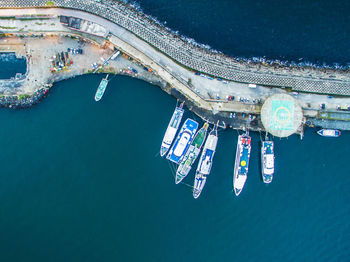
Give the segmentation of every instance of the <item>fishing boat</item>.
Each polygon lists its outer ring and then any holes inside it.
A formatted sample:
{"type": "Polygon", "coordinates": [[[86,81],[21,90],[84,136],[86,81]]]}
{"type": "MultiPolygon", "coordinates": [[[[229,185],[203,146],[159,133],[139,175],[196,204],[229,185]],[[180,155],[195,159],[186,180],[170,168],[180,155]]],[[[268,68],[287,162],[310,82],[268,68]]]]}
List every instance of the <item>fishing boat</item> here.
{"type": "Polygon", "coordinates": [[[213,158],[215,153],[216,148],[218,139],[217,129],[217,125],[215,125],[209,134],[204,146],[203,149],[197,168],[195,177],[194,182],[193,192],[193,196],[196,200],[199,197],[205,185],[207,177],[210,173],[213,162],[213,158]]]}
{"type": "Polygon", "coordinates": [[[188,118],[183,125],[176,139],[167,156],[167,159],[175,163],[175,164],[179,164],[179,163],[183,157],[193,139],[198,128],[198,123],[192,119],[188,118]]]}
{"type": "Polygon", "coordinates": [[[234,191],[237,197],[240,193],[241,193],[244,186],[247,178],[249,162],[251,149],[251,138],[248,133],[246,133],[238,136],[235,164],[234,170],[233,181],[233,185],[234,191]]]}
{"type": "Polygon", "coordinates": [[[101,81],[95,95],[95,101],[97,101],[101,100],[102,97],[104,93],[108,83],[108,75],[109,77],[108,73],[107,76],[101,80],[101,81]]]}
{"type": "Polygon", "coordinates": [[[160,151],[160,155],[163,157],[169,149],[174,139],[184,113],[183,106],[184,103],[185,102],[181,103],[179,107],[176,107],[169,123],[162,142],[160,151]]]}
{"type": "Polygon", "coordinates": [[[178,184],[187,176],[190,171],[193,164],[199,155],[200,152],[205,140],[209,124],[205,123],[202,128],[198,131],[193,140],[186,153],[181,161],[176,173],[175,183],[178,184]]]}
{"type": "Polygon", "coordinates": [[[272,179],[273,179],[274,169],[274,145],[273,141],[272,141],[264,140],[266,141],[262,141],[261,152],[261,165],[262,171],[261,169],[262,174],[262,178],[264,183],[271,183],[272,179]]]}
{"type": "Polygon", "coordinates": [[[322,129],[316,132],[318,133],[318,134],[322,136],[329,137],[339,137],[341,135],[341,131],[340,130],[332,129],[322,129]]]}

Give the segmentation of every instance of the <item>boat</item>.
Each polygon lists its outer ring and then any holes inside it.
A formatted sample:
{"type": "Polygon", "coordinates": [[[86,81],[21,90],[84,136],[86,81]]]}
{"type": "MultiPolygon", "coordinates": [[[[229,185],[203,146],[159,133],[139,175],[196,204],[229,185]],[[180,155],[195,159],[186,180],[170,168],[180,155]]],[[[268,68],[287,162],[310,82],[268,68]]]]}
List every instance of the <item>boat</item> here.
{"type": "Polygon", "coordinates": [[[108,83],[108,75],[109,77],[108,73],[107,76],[101,80],[101,81],[95,95],[95,101],[97,101],[101,100],[102,97],[104,93],[108,83]]]}
{"type": "Polygon", "coordinates": [[[182,108],[184,103],[185,102],[181,103],[179,107],[176,107],[174,111],[170,121],[167,128],[161,145],[160,154],[162,157],[166,154],[170,147],[174,139],[184,113],[184,111],[182,108]]]}
{"type": "Polygon", "coordinates": [[[210,173],[213,162],[213,158],[215,153],[216,148],[218,139],[217,129],[217,125],[215,125],[209,134],[204,146],[203,149],[197,168],[195,177],[194,182],[193,192],[193,196],[196,200],[199,197],[205,185],[207,177],[210,173]]]}
{"type": "Polygon", "coordinates": [[[190,171],[193,164],[196,160],[199,155],[200,152],[205,140],[209,124],[205,123],[202,128],[198,131],[189,147],[189,148],[181,161],[176,173],[175,182],[177,184],[178,184],[187,176],[190,171]]]}
{"type": "Polygon", "coordinates": [[[329,137],[339,137],[341,135],[341,131],[340,130],[332,129],[322,129],[316,132],[318,133],[318,134],[322,136],[329,137]]]}
{"type": "Polygon", "coordinates": [[[121,51],[116,51],[111,57],[111,58],[109,59],[114,60],[119,56],[120,52],[121,51]]]}
{"type": "Polygon", "coordinates": [[[241,193],[244,186],[247,178],[249,162],[251,150],[251,138],[248,134],[248,132],[246,133],[238,136],[237,148],[236,153],[235,165],[234,169],[233,182],[234,191],[237,197],[240,193],[241,193]]]}
{"type": "Polygon", "coordinates": [[[272,179],[273,179],[274,169],[274,145],[273,141],[272,141],[264,140],[266,141],[262,141],[261,152],[261,165],[262,171],[261,169],[262,174],[262,178],[264,183],[271,183],[272,179]]]}
{"type": "Polygon", "coordinates": [[[188,118],[184,123],[176,139],[167,156],[167,159],[175,163],[175,164],[179,164],[179,163],[183,157],[193,139],[198,128],[198,123],[192,119],[188,118]]]}

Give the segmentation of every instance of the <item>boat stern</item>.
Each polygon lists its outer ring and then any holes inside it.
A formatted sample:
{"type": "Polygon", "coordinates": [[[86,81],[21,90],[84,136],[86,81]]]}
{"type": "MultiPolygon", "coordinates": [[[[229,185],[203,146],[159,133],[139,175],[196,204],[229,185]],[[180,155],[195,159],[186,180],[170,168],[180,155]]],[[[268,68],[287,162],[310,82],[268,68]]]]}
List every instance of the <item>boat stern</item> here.
{"type": "Polygon", "coordinates": [[[238,175],[234,181],[234,191],[236,196],[238,196],[242,191],[242,190],[244,187],[247,177],[246,175],[238,175]]]}
{"type": "Polygon", "coordinates": [[[272,182],[273,176],[268,174],[264,174],[263,177],[263,182],[266,184],[268,184],[272,182]]]}
{"type": "Polygon", "coordinates": [[[168,150],[168,148],[167,148],[163,146],[162,146],[160,150],[160,156],[163,157],[166,153],[168,150]]]}
{"type": "Polygon", "coordinates": [[[196,200],[200,195],[205,185],[206,181],[206,176],[200,173],[196,173],[195,182],[194,181],[193,196],[196,200]]]}
{"type": "Polygon", "coordinates": [[[175,178],[175,183],[177,184],[181,183],[181,181],[186,177],[184,175],[179,172],[177,172],[175,178]]]}
{"type": "Polygon", "coordinates": [[[239,196],[239,195],[242,191],[242,189],[234,188],[235,195],[238,196],[239,196]]]}

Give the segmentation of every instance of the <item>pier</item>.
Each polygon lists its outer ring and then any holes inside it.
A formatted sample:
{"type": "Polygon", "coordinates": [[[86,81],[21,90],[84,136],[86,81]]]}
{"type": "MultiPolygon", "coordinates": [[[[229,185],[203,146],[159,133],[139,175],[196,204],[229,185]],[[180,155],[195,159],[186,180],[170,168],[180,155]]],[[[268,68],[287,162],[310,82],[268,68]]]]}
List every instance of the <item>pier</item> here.
{"type": "MultiPolygon", "coordinates": [[[[0,13],[4,35],[13,47],[16,40],[23,45],[28,61],[28,73],[26,78],[13,89],[8,82],[0,80],[0,93],[6,96],[26,94],[30,95],[42,88],[50,88],[54,82],[95,71],[91,66],[103,56],[104,62],[116,52],[121,51],[126,57],[119,57],[117,61],[109,60],[109,66],[99,71],[120,74],[125,74],[142,79],[157,85],[170,94],[186,102],[187,106],[202,118],[212,123],[219,121],[220,127],[247,128],[258,131],[267,129],[262,115],[264,104],[273,95],[293,96],[303,116],[297,118],[299,126],[290,133],[302,133],[302,124],[307,123],[329,123],[323,112],[335,112],[344,115],[348,112],[338,112],[339,105],[345,106],[350,104],[350,77],[346,70],[321,69],[310,67],[301,68],[281,66],[269,66],[262,63],[245,63],[207,49],[173,33],[146,15],[121,2],[101,1],[88,1],[81,3],[69,0],[57,0],[54,7],[46,7],[46,1],[21,0],[14,2],[0,1],[0,13]],[[74,56],[74,63],[68,70],[53,75],[47,71],[53,51],[65,51],[68,45],[84,46],[84,56],[74,56]],[[42,56],[37,50],[43,46],[49,46],[42,56]],[[342,95],[342,97],[329,98],[326,94],[342,95]],[[136,73],[130,72],[129,67],[137,68],[136,73]],[[327,109],[321,108],[324,103],[327,109]],[[47,45],[51,41],[52,45],[47,45]]],[[[342,121],[345,129],[350,129],[350,123],[345,116],[342,121]]],[[[288,132],[283,134],[277,131],[276,136],[285,136],[288,132]]]]}
{"type": "MultiPolygon", "coordinates": [[[[278,87],[289,87],[296,91],[344,95],[350,95],[350,80],[348,72],[342,72],[335,70],[328,69],[322,70],[316,68],[308,67],[300,68],[277,65],[271,66],[267,66],[262,63],[254,64],[255,63],[248,64],[209,50],[188,41],[182,37],[175,34],[146,15],[121,2],[105,0],[89,0],[82,2],[78,2],[71,0],[55,0],[55,7],[61,7],[84,11],[112,22],[127,30],[187,68],[213,76],[238,82],[245,83],[252,83],[269,86],[278,87]]],[[[48,7],[45,1],[20,0],[11,2],[5,1],[0,1],[0,7],[9,8],[48,7]]],[[[103,22],[100,25],[105,26],[103,22]]]]}

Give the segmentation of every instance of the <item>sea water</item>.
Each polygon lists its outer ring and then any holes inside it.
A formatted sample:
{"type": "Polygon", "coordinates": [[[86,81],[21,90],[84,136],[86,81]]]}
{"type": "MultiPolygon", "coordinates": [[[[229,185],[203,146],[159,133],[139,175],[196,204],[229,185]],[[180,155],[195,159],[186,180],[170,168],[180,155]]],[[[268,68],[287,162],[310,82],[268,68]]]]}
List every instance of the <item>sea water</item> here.
{"type": "MultiPolygon", "coordinates": [[[[344,131],[341,137],[335,139],[318,136],[313,129],[307,129],[303,140],[294,135],[286,139],[275,139],[276,171],[272,184],[267,185],[262,182],[260,171],[260,134],[252,133],[252,151],[247,182],[239,197],[235,197],[232,188],[232,176],[238,132],[233,130],[219,130],[219,140],[212,170],[201,196],[195,201],[192,196],[191,185],[194,178],[194,169],[186,178],[183,184],[175,185],[172,166],[159,155],[161,141],[177,101],[158,88],[142,81],[122,76],[118,76],[110,81],[104,96],[100,102],[94,102],[94,94],[103,75],[87,75],[55,84],[46,99],[38,105],[26,110],[1,109],[0,192],[0,261],[231,261],[348,261],[350,256],[350,168],[348,164],[350,152],[350,133],[344,131]]],[[[180,1],[172,1],[165,7],[174,11],[183,6],[180,1]]],[[[184,119],[191,117],[204,124],[186,108],[184,119]]],[[[229,38],[223,39],[228,49],[233,43],[229,38]]],[[[338,58],[346,55],[339,46],[338,58]]],[[[205,34],[216,34],[212,27],[205,34]]],[[[202,20],[204,25],[211,17],[202,20]]],[[[232,15],[233,21],[240,21],[232,15]]],[[[207,3],[206,9],[213,8],[207,3]]]]}
{"type": "Polygon", "coordinates": [[[222,0],[210,1],[206,0],[198,1],[176,0],[137,0],[138,5],[146,13],[152,15],[172,29],[203,44],[208,45],[215,49],[231,56],[248,58],[257,57],[264,57],[268,59],[275,59],[293,61],[297,63],[313,63],[319,65],[332,65],[336,64],[349,66],[350,43],[350,36],[347,32],[350,24],[350,1],[310,0],[282,1],[278,0],[266,0],[262,1],[250,0],[222,0]]]}
{"type": "Polygon", "coordinates": [[[17,58],[14,52],[2,53],[0,51],[0,79],[10,79],[11,77],[15,77],[16,73],[18,73],[25,74],[26,70],[26,60],[23,56],[23,58],[17,58]]]}
{"type": "MultiPolygon", "coordinates": [[[[306,130],[304,141],[295,135],[285,139],[275,139],[276,163],[276,173],[273,182],[267,186],[262,182],[260,172],[260,135],[252,132],[252,152],[247,183],[241,195],[237,198],[232,191],[232,177],[237,137],[237,130],[219,130],[219,140],[212,171],[201,196],[197,200],[193,199],[190,186],[195,178],[192,171],[185,180],[185,184],[175,185],[172,166],[158,155],[162,138],[176,103],[175,99],[151,84],[119,75],[111,81],[102,100],[98,103],[94,101],[94,94],[102,75],[88,75],[55,84],[50,94],[41,104],[26,110],[0,109],[1,127],[0,176],[0,261],[228,261],[345,261],[349,258],[350,184],[350,168],[348,164],[350,134],[345,132],[337,139],[320,137],[311,129],[306,130]]],[[[187,110],[184,119],[191,117],[200,120],[187,110]]]]}

